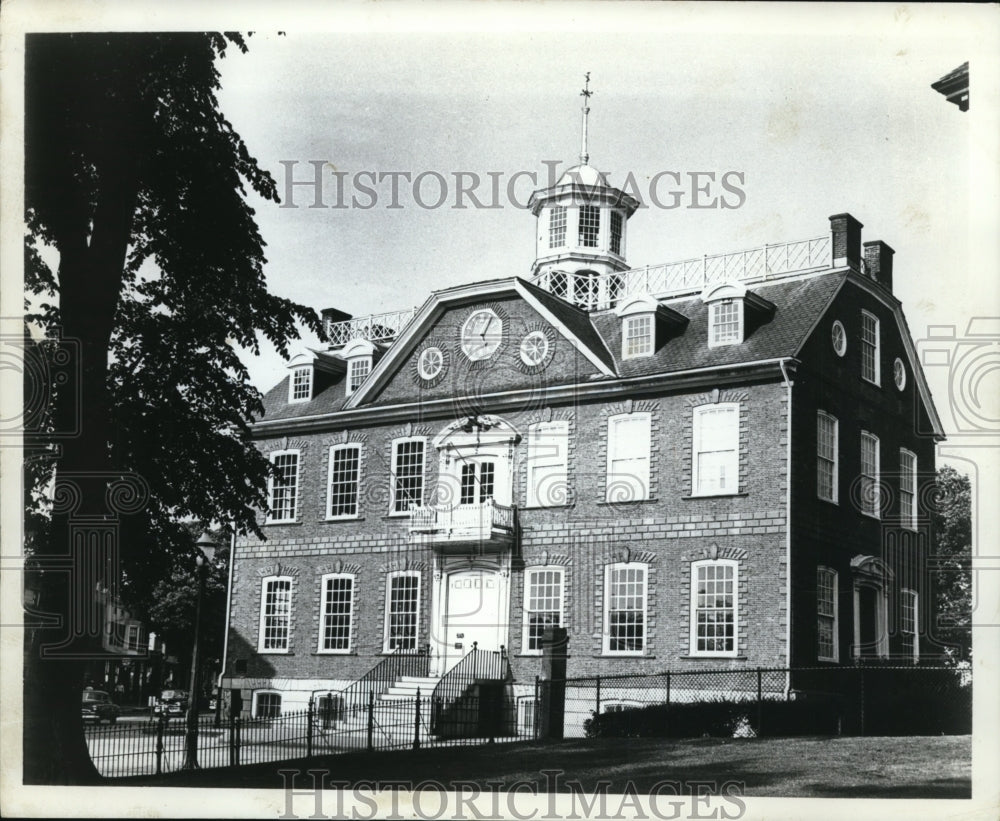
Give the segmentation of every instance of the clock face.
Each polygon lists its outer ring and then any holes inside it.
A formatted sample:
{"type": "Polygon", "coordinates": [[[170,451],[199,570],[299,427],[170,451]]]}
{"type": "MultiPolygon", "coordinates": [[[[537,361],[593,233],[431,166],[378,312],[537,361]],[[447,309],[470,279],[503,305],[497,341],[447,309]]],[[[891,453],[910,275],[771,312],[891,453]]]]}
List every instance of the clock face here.
{"type": "Polygon", "coordinates": [[[493,310],[483,309],[473,313],[463,326],[461,334],[461,345],[463,353],[470,359],[474,361],[488,358],[498,349],[502,340],[503,322],[493,310]]]}

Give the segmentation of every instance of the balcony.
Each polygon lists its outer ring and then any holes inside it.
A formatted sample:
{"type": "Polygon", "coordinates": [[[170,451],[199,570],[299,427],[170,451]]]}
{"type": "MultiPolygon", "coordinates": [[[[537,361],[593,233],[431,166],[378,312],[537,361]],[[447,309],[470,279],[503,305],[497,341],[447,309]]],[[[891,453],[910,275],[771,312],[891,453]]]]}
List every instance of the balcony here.
{"type": "Polygon", "coordinates": [[[459,549],[474,545],[498,549],[510,547],[513,543],[516,523],[515,509],[489,499],[482,503],[464,504],[449,507],[411,506],[410,538],[443,547],[452,546],[459,549]]]}

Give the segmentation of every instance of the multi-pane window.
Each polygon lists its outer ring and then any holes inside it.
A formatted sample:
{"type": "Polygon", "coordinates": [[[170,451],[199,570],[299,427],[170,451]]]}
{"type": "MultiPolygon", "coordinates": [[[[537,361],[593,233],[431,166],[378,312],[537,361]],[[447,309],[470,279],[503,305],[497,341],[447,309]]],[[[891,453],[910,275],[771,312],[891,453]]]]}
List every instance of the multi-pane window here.
{"type": "Polygon", "coordinates": [[[861,353],[862,377],[876,385],[880,384],[880,358],[879,354],[880,338],[879,320],[870,313],[862,311],[861,324],[861,353]]]}
{"type": "Polygon", "coordinates": [[[304,401],[311,398],[312,386],[312,367],[295,368],[292,373],[290,399],[290,401],[304,401]]]}
{"type": "Polygon", "coordinates": [[[563,568],[528,568],[525,574],[525,607],[523,647],[525,652],[541,652],[543,631],[547,627],[559,627],[562,623],[563,593],[563,568]]]}
{"type": "Polygon", "coordinates": [[[610,215],[610,228],[609,247],[611,252],[615,254],[621,254],[622,224],[622,216],[620,212],[612,211],[610,215]]]}
{"type": "Polygon", "coordinates": [[[462,465],[461,470],[460,495],[460,505],[482,503],[494,496],[495,476],[495,464],[491,462],[471,462],[462,465]]]}
{"type": "Polygon", "coordinates": [[[736,655],[737,603],[737,562],[729,560],[720,560],[692,564],[692,616],[691,655],[736,655]]]}
{"type": "Polygon", "coordinates": [[[321,581],[320,652],[348,652],[350,647],[354,590],[354,579],[353,575],[337,574],[324,575],[321,581]]]}
{"type": "Polygon", "coordinates": [[[905,449],[900,449],[900,520],[902,525],[911,529],[917,529],[917,508],[916,504],[917,498],[917,458],[915,454],[905,449]]]}
{"type": "Polygon", "coordinates": [[[918,660],[919,652],[917,628],[918,620],[918,597],[915,591],[903,589],[900,594],[900,630],[902,653],[914,661],[918,660]]]}
{"type": "Polygon", "coordinates": [[[644,651],[646,642],[647,574],[647,565],[630,563],[610,565],[605,568],[605,584],[604,607],[605,611],[604,652],[618,654],[640,654],[644,651]]]}
{"type": "Polygon", "coordinates": [[[526,498],[528,507],[543,507],[563,505],[569,503],[569,490],[567,480],[567,463],[569,423],[565,421],[555,421],[546,423],[535,423],[528,428],[527,455],[527,479],[526,498]]]}
{"type": "Polygon", "coordinates": [[[262,597],[258,647],[261,652],[287,652],[289,648],[291,612],[291,587],[292,581],[290,577],[269,577],[262,580],[262,597]]]}
{"type": "Polygon", "coordinates": [[[693,416],[693,495],[716,495],[735,494],[738,490],[739,403],[721,403],[696,407],[693,416]]]}
{"type": "Polygon", "coordinates": [[[255,718],[276,718],[280,716],[281,712],[281,694],[274,692],[258,692],[254,694],[254,710],[253,714],[255,718]]]}
{"type": "Polygon", "coordinates": [[[125,648],[126,646],[126,650],[134,651],[139,649],[139,625],[135,624],[130,624],[127,628],[125,648]]]}
{"type": "Polygon", "coordinates": [[[370,357],[358,357],[350,360],[349,367],[349,373],[348,394],[354,393],[361,385],[370,372],[372,367],[372,361],[370,357]]]}
{"type": "Polygon", "coordinates": [[[817,414],[817,494],[819,498],[834,502],[838,502],[838,420],[834,417],[821,411],[817,414]]]}
{"type": "Polygon", "coordinates": [[[409,510],[411,505],[421,505],[423,497],[424,467],[424,457],[425,443],[423,439],[410,439],[396,442],[393,451],[393,511],[404,512],[409,510]]]}
{"type": "Polygon", "coordinates": [[[385,637],[385,651],[414,651],[417,647],[420,579],[418,573],[406,571],[391,573],[387,579],[385,637]]]}
{"type": "Polygon", "coordinates": [[[597,206],[581,205],[579,211],[579,240],[578,245],[582,247],[597,247],[599,234],[600,222],[600,210],[597,206]]]}
{"type": "Polygon", "coordinates": [[[554,206],[549,213],[549,248],[563,247],[566,243],[567,212],[565,206],[554,206]]]}
{"type": "Polygon", "coordinates": [[[649,315],[640,315],[636,316],[628,316],[623,319],[623,359],[652,355],[654,349],[653,328],[653,317],[649,315]]]}
{"type": "Polygon", "coordinates": [[[298,450],[271,453],[270,460],[273,466],[273,471],[269,480],[270,492],[268,521],[273,522],[295,521],[297,502],[299,458],[298,450]]]}
{"type": "Polygon", "coordinates": [[[332,446],[330,450],[328,501],[328,518],[354,517],[358,515],[360,456],[360,447],[356,445],[332,446]]]}
{"type": "Polygon", "coordinates": [[[650,482],[651,426],[651,413],[645,412],[613,416],[608,419],[606,502],[624,502],[648,499],[650,482]]]}
{"type": "Polygon", "coordinates": [[[862,430],[861,437],[861,455],[860,500],[861,512],[874,517],[880,517],[881,509],[881,501],[879,460],[879,441],[877,437],[862,430]]]}
{"type": "Polygon", "coordinates": [[[838,648],[838,584],[837,573],[830,568],[818,567],[816,588],[817,592],[817,655],[819,660],[826,660],[837,661],[839,657],[838,648]]]}
{"type": "Polygon", "coordinates": [[[733,299],[724,299],[713,302],[710,306],[709,346],[717,346],[738,343],[742,342],[742,323],[743,305],[741,300],[733,299]]]}

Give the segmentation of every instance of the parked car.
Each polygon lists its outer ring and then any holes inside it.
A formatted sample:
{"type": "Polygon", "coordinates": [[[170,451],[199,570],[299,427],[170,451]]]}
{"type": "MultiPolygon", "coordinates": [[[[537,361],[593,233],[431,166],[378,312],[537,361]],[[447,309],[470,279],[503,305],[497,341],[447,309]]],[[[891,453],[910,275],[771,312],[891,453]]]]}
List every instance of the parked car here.
{"type": "Polygon", "coordinates": [[[184,690],[167,689],[162,691],[160,697],[153,706],[153,711],[154,715],[164,715],[168,718],[182,716],[186,713],[188,706],[188,692],[184,690]]]}
{"type": "Polygon", "coordinates": [[[106,691],[86,690],[82,694],[82,701],[81,712],[84,722],[93,721],[98,723],[106,719],[110,723],[115,723],[121,713],[120,707],[112,701],[110,696],[106,691]]]}

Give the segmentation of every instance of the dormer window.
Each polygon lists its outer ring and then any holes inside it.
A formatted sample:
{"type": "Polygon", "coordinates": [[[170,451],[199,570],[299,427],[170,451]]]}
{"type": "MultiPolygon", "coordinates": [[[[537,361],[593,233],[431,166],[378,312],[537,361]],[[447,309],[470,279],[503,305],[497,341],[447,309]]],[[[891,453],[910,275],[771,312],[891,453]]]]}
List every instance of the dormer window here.
{"type": "Polygon", "coordinates": [[[301,402],[311,400],[312,394],[313,370],[311,366],[296,367],[292,372],[290,383],[290,389],[289,402],[301,402]]]}
{"type": "Polygon", "coordinates": [[[375,347],[370,341],[363,339],[357,339],[344,346],[340,354],[347,363],[346,395],[350,395],[359,389],[372,370],[375,347]]]}
{"type": "Polygon", "coordinates": [[[708,288],[702,295],[702,301],[708,305],[708,347],[716,347],[740,344],[760,325],[770,320],[775,309],[774,305],[737,283],[726,283],[708,288]]]}
{"type": "Polygon", "coordinates": [[[622,321],[622,340],[621,355],[623,360],[652,356],[671,331],[682,330],[687,323],[687,318],[661,304],[648,294],[627,298],[615,311],[622,321]]]}

